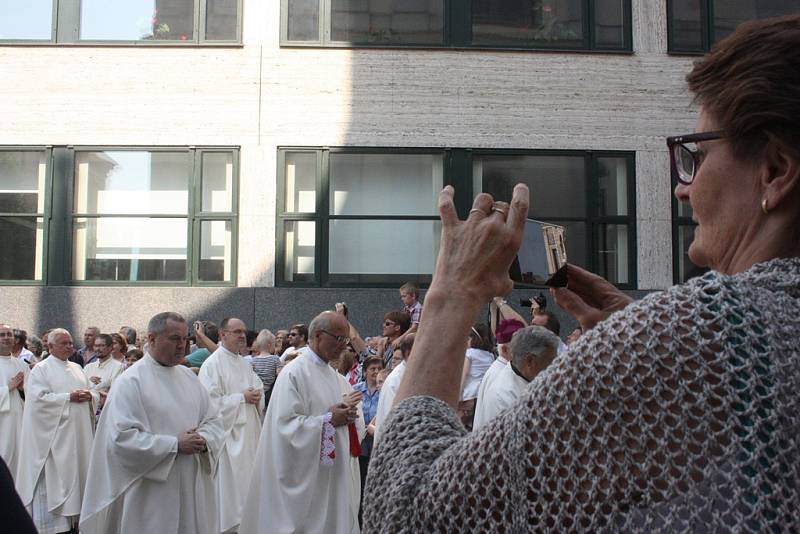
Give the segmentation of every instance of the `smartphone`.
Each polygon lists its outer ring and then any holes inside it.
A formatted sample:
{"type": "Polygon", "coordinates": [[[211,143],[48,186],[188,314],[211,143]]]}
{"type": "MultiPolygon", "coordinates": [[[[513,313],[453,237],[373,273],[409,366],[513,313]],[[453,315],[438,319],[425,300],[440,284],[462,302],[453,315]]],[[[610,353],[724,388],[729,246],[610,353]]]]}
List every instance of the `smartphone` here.
{"type": "Polygon", "coordinates": [[[525,224],[522,243],[518,253],[509,271],[510,279],[519,284],[540,287],[567,287],[567,258],[565,242],[565,230],[563,226],[531,219],[527,219],[525,224]]]}

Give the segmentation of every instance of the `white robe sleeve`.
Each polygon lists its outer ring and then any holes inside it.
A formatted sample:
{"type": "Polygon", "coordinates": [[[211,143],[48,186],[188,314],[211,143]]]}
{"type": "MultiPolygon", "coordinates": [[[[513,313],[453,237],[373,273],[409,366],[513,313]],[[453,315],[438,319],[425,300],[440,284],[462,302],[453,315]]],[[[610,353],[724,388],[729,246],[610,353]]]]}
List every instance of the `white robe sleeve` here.
{"type": "MultiPolygon", "coordinates": [[[[212,400],[217,406],[226,438],[231,432],[234,425],[240,422],[239,420],[244,418],[244,409],[246,403],[243,392],[225,392],[222,380],[218,367],[213,360],[207,360],[205,364],[201,367],[198,377],[203,385],[209,393],[212,400]]],[[[241,423],[245,423],[242,419],[241,423]]]]}
{"type": "Polygon", "coordinates": [[[5,386],[0,386],[0,413],[9,412],[11,405],[10,399],[11,397],[8,385],[3,385],[5,386]]]}

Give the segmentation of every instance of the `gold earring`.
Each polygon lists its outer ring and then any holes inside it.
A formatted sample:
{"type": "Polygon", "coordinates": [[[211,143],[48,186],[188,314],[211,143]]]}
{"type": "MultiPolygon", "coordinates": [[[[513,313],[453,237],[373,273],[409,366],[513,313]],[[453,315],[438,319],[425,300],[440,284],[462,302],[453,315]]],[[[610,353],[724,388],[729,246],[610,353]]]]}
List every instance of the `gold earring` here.
{"type": "Polygon", "coordinates": [[[768,200],[765,196],[765,198],[763,198],[761,204],[761,208],[764,214],[768,214],[769,212],[768,204],[768,200]]]}

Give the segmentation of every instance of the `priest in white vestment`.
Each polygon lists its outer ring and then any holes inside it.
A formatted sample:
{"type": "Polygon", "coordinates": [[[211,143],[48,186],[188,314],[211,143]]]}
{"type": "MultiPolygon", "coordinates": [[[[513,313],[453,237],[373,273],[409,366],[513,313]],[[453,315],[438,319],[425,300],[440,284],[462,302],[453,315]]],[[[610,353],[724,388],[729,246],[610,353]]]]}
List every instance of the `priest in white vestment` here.
{"type": "Polygon", "coordinates": [[[68,360],[73,351],[72,338],[66,330],[58,328],[51,331],[48,337],[51,355],[32,369],[26,389],[26,408],[23,415],[21,447],[15,483],[23,503],[27,507],[40,533],[69,531],[77,522],[86,481],[93,436],[94,408],[99,400],[97,393],[90,392],[88,381],[79,365],[68,360]]]}
{"type": "Polygon", "coordinates": [[[195,374],[180,364],[184,357],[188,330],[184,317],[172,312],[163,312],[153,317],[148,324],[148,354],[115,381],[100,419],[95,440],[80,525],[81,534],[173,533],[178,534],[212,534],[217,532],[218,520],[213,477],[217,456],[223,442],[223,429],[217,408],[195,374]]]}
{"type": "Polygon", "coordinates": [[[343,396],[344,386],[336,371],[327,364],[331,360],[337,358],[348,342],[349,327],[345,318],[333,312],[323,312],[312,321],[309,327],[310,350],[297,358],[282,370],[276,381],[263,426],[255,467],[239,530],[239,534],[276,533],[350,534],[359,532],[357,513],[360,481],[353,470],[353,460],[359,453],[357,429],[349,425],[358,419],[359,393],[343,396]]]}
{"type": "Polygon", "coordinates": [[[485,423],[487,419],[485,412],[485,395],[487,390],[503,369],[507,367],[511,358],[511,350],[509,344],[512,337],[516,331],[525,327],[525,324],[516,319],[503,319],[498,325],[495,334],[495,338],[498,345],[498,357],[486,372],[481,381],[476,402],[475,413],[473,421],[473,430],[477,429],[485,423]]]}
{"type": "Polygon", "coordinates": [[[24,402],[21,394],[28,381],[30,370],[29,366],[22,360],[12,356],[12,350],[14,343],[13,331],[9,325],[0,324],[0,455],[7,465],[12,476],[16,473],[20,444],[24,402]]]}
{"type": "Polygon", "coordinates": [[[220,343],[217,349],[202,365],[198,375],[201,382],[209,392],[213,402],[218,406],[224,431],[224,441],[219,456],[216,477],[219,518],[218,532],[235,532],[241,520],[242,510],[253,470],[261,429],[261,414],[264,408],[263,383],[255,373],[251,364],[241,356],[240,352],[246,348],[246,324],[238,318],[225,318],[220,325],[220,343]]]}
{"type": "Polygon", "coordinates": [[[411,353],[413,347],[414,339],[416,334],[411,333],[406,335],[400,345],[395,349],[395,353],[400,352],[402,360],[400,364],[393,369],[382,385],[374,424],[375,428],[373,436],[373,449],[377,446],[381,429],[385,423],[393,406],[394,399],[404,376],[406,368],[406,363],[411,353]]]}
{"type": "Polygon", "coordinates": [[[114,380],[121,375],[124,369],[124,365],[119,361],[112,357],[113,343],[113,338],[107,334],[97,334],[95,338],[93,348],[97,358],[83,368],[84,373],[89,381],[90,390],[98,393],[101,397],[101,409],[105,398],[114,380]]]}
{"type": "Polygon", "coordinates": [[[535,377],[542,371],[547,368],[556,356],[560,340],[555,334],[541,326],[529,326],[515,332],[510,342],[511,360],[498,374],[484,392],[482,411],[482,419],[479,424],[473,424],[473,432],[488,423],[503,411],[515,404],[517,400],[535,377]]]}

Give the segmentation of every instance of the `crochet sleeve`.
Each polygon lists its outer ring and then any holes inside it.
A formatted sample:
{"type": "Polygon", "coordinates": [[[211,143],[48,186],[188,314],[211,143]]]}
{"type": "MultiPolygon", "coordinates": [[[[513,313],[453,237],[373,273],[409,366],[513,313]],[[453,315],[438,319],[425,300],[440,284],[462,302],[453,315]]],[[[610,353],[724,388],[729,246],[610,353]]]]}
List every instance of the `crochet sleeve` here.
{"type": "Polygon", "coordinates": [[[797,488],[797,463],[788,441],[776,435],[776,388],[771,378],[777,370],[767,356],[770,341],[759,323],[759,312],[711,275],[692,285],[675,287],[632,304],[587,333],[532,382],[517,404],[474,433],[468,435],[448,405],[432,397],[413,397],[395,407],[370,466],[365,509],[365,532],[447,532],[610,531],[631,532],[737,529],[759,531],[794,523],[789,497],[772,488],[797,488]]]}

